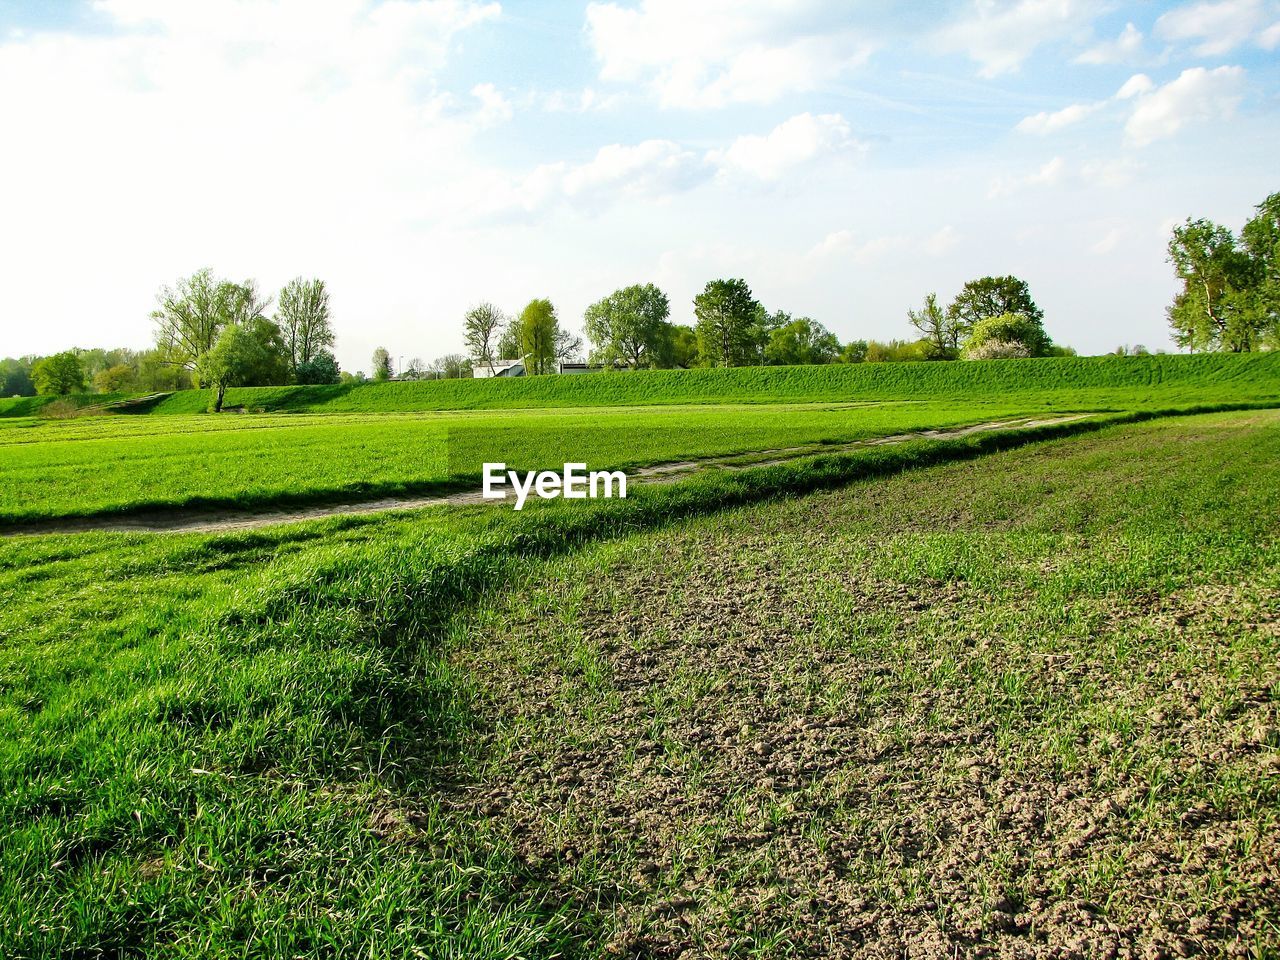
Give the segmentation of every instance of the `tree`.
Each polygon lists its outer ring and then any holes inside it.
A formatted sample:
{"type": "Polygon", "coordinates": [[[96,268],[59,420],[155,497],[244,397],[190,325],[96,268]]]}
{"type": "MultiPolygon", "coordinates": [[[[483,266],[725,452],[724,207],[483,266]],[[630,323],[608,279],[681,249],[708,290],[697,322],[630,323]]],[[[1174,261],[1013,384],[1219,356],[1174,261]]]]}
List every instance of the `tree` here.
{"type": "Polygon", "coordinates": [[[1174,229],[1168,245],[1169,259],[1184,286],[1166,312],[1177,344],[1196,350],[1246,351],[1256,348],[1260,331],[1252,296],[1255,283],[1255,264],[1248,254],[1237,246],[1236,239],[1227,228],[1204,219],[1189,220],[1174,229]]]}
{"type": "Polygon", "coordinates": [[[341,375],[338,362],[332,353],[327,351],[321,351],[316,353],[308,360],[298,365],[295,374],[295,383],[309,385],[335,384],[340,382],[341,375]]]}
{"type": "Polygon", "coordinates": [[[213,412],[221,412],[228,387],[243,385],[254,376],[256,372],[269,362],[264,356],[264,347],[261,341],[250,328],[243,324],[229,324],[223,328],[214,346],[201,355],[197,370],[200,383],[212,389],[214,393],[213,412]]]}
{"type": "Polygon", "coordinates": [[[438,370],[441,377],[448,379],[470,378],[472,374],[472,367],[469,357],[463,354],[453,353],[439,358],[434,362],[433,367],[438,370]]]}
{"type": "Polygon", "coordinates": [[[82,392],[85,387],[84,371],[75,350],[68,350],[42,359],[36,362],[32,369],[32,378],[38,395],[64,395],[82,392]]]}
{"type": "Polygon", "coordinates": [[[773,329],[765,349],[765,362],[771,365],[823,364],[833,362],[838,358],[841,349],[838,339],[818,322],[806,317],[801,317],[787,322],[773,329]]]}
{"type": "Polygon", "coordinates": [[[701,361],[696,330],[687,324],[664,324],[663,339],[660,344],[660,355],[658,365],[662,367],[688,369],[699,365],[701,361]]]}
{"type": "Polygon", "coordinates": [[[588,307],[584,315],[585,332],[595,347],[591,360],[605,365],[622,364],[634,369],[656,365],[662,350],[670,308],[667,296],[652,283],[624,287],[588,307]]]}
{"type": "Polygon", "coordinates": [[[96,372],[93,378],[94,389],[101,393],[111,393],[130,392],[136,387],[137,379],[137,372],[134,366],[126,364],[118,364],[96,372]]]}
{"type": "Polygon", "coordinates": [[[743,365],[752,361],[753,326],[759,319],[760,305],[754,298],[748,285],[742,279],[721,279],[708,282],[703,292],[694,298],[699,353],[706,365],[726,367],[743,365]]]}
{"type": "Polygon", "coordinates": [[[377,347],[373,353],[372,358],[372,363],[374,374],[373,379],[380,382],[390,380],[392,376],[392,366],[390,354],[384,347],[377,347]]]}
{"type": "Polygon", "coordinates": [[[497,360],[517,360],[521,359],[520,334],[520,318],[508,318],[507,323],[502,327],[498,338],[497,355],[497,360]]]}
{"type": "Polygon", "coordinates": [[[938,305],[936,293],[929,293],[925,298],[923,306],[919,311],[908,310],[908,319],[911,325],[920,332],[923,338],[929,342],[929,359],[948,360],[957,357],[964,325],[956,314],[950,311],[945,311],[938,305]]]}
{"type": "Polygon", "coordinates": [[[554,340],[555,350],[555,359],[561,363],[580,361],[582,352],[583,342],[582,337],[564,329],[557,329],[554,340]]]}
{"type": "Polygon", "coordinates": [[[477,365],[487,366],[492,376],[495,362],[505,357],[494,355],[501,345],[502,334],[509,321],[503,312],[492,303],[482,302],[467,312],[464,318],[464,343],[473,362],[477,365]]]}
{"type": "Polygon", "coordinates": [[[869,343],[865,340],[854,340],[844,345],[840,353],[838,360],[842,363],[860,363],[866,361],[869,348],[869,343]]]}
{"type": "Polygon", "coordinates": [[[298,276],[280,290],[276,319],[287,352],[290,372],[297,380],[299,368],[309,364],[321,352],[332,349],[335,339],[331,326],[328,291],[321,279],[306,280],[298,276]]]}
{"type": "Polygon", "coordinates": [[[288,350],[279,326],[258,312],[246,320],[231,325],[241,327],[254,340],[258,347],[252,366],[243,372],[239,386],[262,386],[283,385],[291,381],[288,350]]]}
{"type": "Polygon", "coordinates": [[[964,347],[964,356],[968,359],[985,359],[1046,356],[1052,344],[1041,323],[1034,319],[1021,314],[1006,314],[1001,316],[983,319],[973,327],[964,347]]]}
{"type": "Polygon", "coordinates": [[[1033,300],[1026,282],[1016,277],[1010,275],[999,277],[984,277],[967,282],[948,309],[949,321],[955,325],[958,343],[979,321],[1008,314],[1020,314],[1038,323],[1043,324],[1043,312],[1033,300]]]}
{"type": "Polygon", "coordinates": [[[549,299],[534,299],[523,309],[518,321],[518,349],[528,375],[538,375],[555,372],[555,365],[560,345],[556,340],[560,333],[558,319],[554,306],[549,299]]]}
{"type": "Polygon", "coordinates": [[[210,270],[204,268],[188,278],[180,279],[173,288],[163,288],[158,296],[159,305],[151,315],[156,324],[157,342],[169,362],[195,370],[201,356],[213,346],[227,324],[248,322],[264,316],[270,300],[259,295],[255,282],[251,280],[238,284],[215,278],[210,270]]]}
{"type": "Polygon", "coordinates": [[[6,358],[0,362],[0,396],[6,397],[19,396],[29,396],[35,394],[35,387],[31,377],[31,363],[30,358],[17,359],[13,358],[6,358]]]}
{"type": "Polygon", "coordinates": [[[1273,193],[1256,208],[1255,216],[1246,223],[1241,233],[1241,244],[1247,256],[1251,259],[1254,288],[1251,306],[1255,325],[1263,342],[1272,349],[1280,349],[1280,193],[1273,193]]]}
{"type": "Polygon", "coordinates": [[[193,384],[190,370],[171,360],[168,354],[162,348],[158,347],[139,355],[137,367],[137,385],[140,390],[152,392],[163,392],[191,388],[193,384]]]}

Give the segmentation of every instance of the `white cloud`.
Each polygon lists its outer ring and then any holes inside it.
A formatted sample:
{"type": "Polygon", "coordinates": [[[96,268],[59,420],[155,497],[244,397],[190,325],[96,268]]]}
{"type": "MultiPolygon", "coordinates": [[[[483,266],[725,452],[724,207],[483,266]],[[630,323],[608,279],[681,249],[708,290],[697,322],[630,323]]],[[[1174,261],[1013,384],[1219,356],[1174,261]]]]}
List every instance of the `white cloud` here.
{"type": "Polygon", "coordinates": [[[1018,131],[1042,135],[1046,135],[1078,122],[1105,106],[1104,101],[1084,104],[1074,104],[1055,112],[1042,112],[1025,118],[1017,124],[1018,131]]]}
{"type": "Polygon", "coordinates": [[[1135,74],[1124,83],[1115,95],[1115,99],[1120,100],[1128,99],[1148,93],[1155,88],[1154,82],[1146,74],[1135,74]]]}
{"type": "Polygon", "coordinates": [[[489,214],[501,217],[517,212],[531,214],[564,204],[583,211],[593,211],[618,201],[632,199],[665,200],[708,179],[715,172],[702,157],[672,141],[655,139],[632,145],[612,144],[600,148],[591,160],[581,163],[559,162],[541,165],[513,183],[495,186],[486,203],[489,214]]]}
{"type": "Polygon", "coordinates": [[[1054,157],[1034,172],[1025,176],[1011,177],[999,177],[992,181],[987,194],[988,199],[994,199],[1011,194],[1025,187],[1054,186],[1061,183],[1067,173],[1067,166],[1063,157],[1054,157]]]}
{"type": "Polygon", "coordinates": [[[1251,40],[1266,49],[1273,49],[1280,37],[1280,23],[1273,23],[1277,11],[1274,5],[1263,0],[1218,0],[1218,2],[1200,2],[1184,5],[1162,15],[1156,22],[1155,31],[1163,39],[1178,42],[1197,42],[1193,52],[1202,56],[1222,55],[1251,40]]]}
{"type": "Polygon", "coordinates": [[[1115,40],[1101,42],[1087,49],[1075,58],[1075,62],[1083,64],[1102,65],[1129,62],[1142,51],[1143,33],[1132,23],[1128,23],[1115,40]]]}
{"type": "Polygon", "coordinates": [[[580,163],[558,162],[540,165],[526,176],[490,187],[484,207],[492,216],[530,215],[563,205],[589,213],[631,198],[662,202],[701,185],[716,176],[751,182],[772,182],[824,156],[859,147],[846,121],[839,115],[813,115],[805,113],[790,118],[765,135],[743,135],[724,148],[699,153],[672,140],[654,139],[631,145],[613,144],[600,148],[591,160],[580,163]]]}
{"type": "Polygon", "coordinates": [[[643,0],[638,7],[624,7],[612,2],[593,2],[586,7],[587,31],[605,81],[644,84],[664,106],[688,108],[717,107],[733,103],[771,103],[790,93],[812,92],[866,62],[875,45],[848,25],[847,12],[841,5],[812,0],[783,4],[766,0],[701,0],[696,4],[678,0],[643,0]]]}
{"type": "Polygon", "coordinates": [[[1201,67],[1184,70],[1178,78],[1160,87],[1138,96],[1136,105],[1126,124],[1125,131],[1130,142],[1140,147],[1157,140],[1172,136],[1188,123],[1231,118],[1242,97],[1244,70],[1237,66],[1224,66],[1211,70],[1201,67]]]}
{"type": "Polygon", "coordinates": [[[502,93],[491,83],[481,83],[472,88],[471,92],[473,97],[480,101],[481,107],[476,116],[477,122],[484,126],[490,126],[505,122],[511,119],[514,114],[513,106],[502,93]]]}
{"type": "Polygon", "coordinates": [[[943,50],[962,52],[981,65],[979,72],[982,77],[993,77],[1015,71],[1043,44],[1058,41],[1086,28],[1101,10],[1101,4],[1092,0],[1017,0],[1013,3],[994,0],[974,0],[971,15],[942,29],[934,39],[943,50]]]}
{"type": "Polygon", "coordinates": [[[748,135],[737,138],[726,150],[709,152],[707,159],[729,174],[744,173],[760,180],[775,181],[794,169],[823,155],[839,152],[857,146],[852,136],[849,124],[838,114],[815,115],[803,113],[786,120],[766,135],[748,135]]]}

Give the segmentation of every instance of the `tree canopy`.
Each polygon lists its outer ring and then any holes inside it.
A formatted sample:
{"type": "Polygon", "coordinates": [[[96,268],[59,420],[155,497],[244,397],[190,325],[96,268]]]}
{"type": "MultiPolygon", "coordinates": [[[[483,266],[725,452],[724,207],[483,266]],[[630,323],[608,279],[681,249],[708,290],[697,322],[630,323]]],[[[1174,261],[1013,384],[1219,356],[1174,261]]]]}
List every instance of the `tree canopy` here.
{"type": "Polygon", "coordinates": [[[509,321],[503,312],[491,302],[482,302],[467,312],[464,318],[464,340],[469,356],[474,364],[487,366],[492,374],[495,362],[505,358],[497,355],[503,345],[502,334],[509,321]]]}
{"type": "Polygon", "coordinates": [[[1009,313],[1000,316],[985,318],[973,326],[964,347],[964,356],[969,359],[991,359],[1046,356],[1053,345],[1039,320],[1022,314],[1009,313]]]}
{"type": "Polygon", "coordinates": [[[1228,228],[1206,219],[1189,219],[1174,229],[1168,245],[1169,260],[1183,286],[1166,312],[1177,344],[1195,350],[1240,352],[1280,346],[1280,193],[1270,195],[1258,207],[1237,238],[1228,228]]]}
{"type": "Polygon", "coordinates": [[[703,291],[694,298],[694,310],[697,321],[698,348],[703,363],[709,366],[726,367],[749,364],[753,358],[753,324],[758,323],[761,307],[743,279],[720,279],[709,281],[703,291]]]}
{"type": "Polygon", "coordinates": [[[280,291],[276,319],[288,357],[289,371],[298,382],[304,382],[299,375],[300,368],[308,367],[321,352],[332,350],[335,340],[331,322],[328,292],[322,280],[297,277],[285,285],[280,291]]]}
{"type": "Polygon", "coordinates": [[[584,315],[584,325],[587,336],[595,346],[592,356],[593,361],[606,365],[621,364],[633,369],[659,365],[670,333],[667,321],[670,311],[668,297],[652,283],[624,287],[588,307],[584,315]]]}
{"type": "Polygon", "coordinates": [[[928,344],[928,359],[943,360],[955,359],[959,354],[960,343],[965,330],[965,323],[960,319],[959,311],[944,310],[938,305],[936,293],[928,293],[920,310],[908,310],[908,321],[917,330],[928,344]]]}
{"type": "Polygon", "coordinates": [[[163,288],[158,296],[158,305],[151,315],[156,325],[157,344],[166,354],[169,361],[191,369],[196,369],[200,357],[214,346],[225,326],[235,323],[244,323],[264,317],[271,300],[261,297],[253,280],[238,284],[216,278],[208,268],[198,271],[190,277],[181,279],[172,287],[163,288]]]}
{"type": "Polygon", "coordinates": [[[271,340],[279,341],[279,332],[274,323],[261,318],[258,323],[233,323],[225,326],[213,347],[201,356],[197,369],[200,384],[214,390],[213,412],[222,411],[226,391],[230,386],[259,385],[264,381],[270,382],[284,364],[282,344],[273,344],[271,340]]]}
{"type": "Polygon", "coordinates": [[[765,363],[772,365],[824,364],[836,361],[841,353],[841,345],[837,337],[816,321],[807,317],[789,318],[773,327],[764,350],[765,363]]]}
{"type": "Polygon", "coordinates": [[[1043,312],[1030,295],[1028,284],[1015,276],[1007,275],[998,277],[988,276],[969,281],[965,284],[948,309],[949,317],[960,337],[967,334],[972,327],[982,320],[1010,314],[1020,314],[1042,325],[1044,317],[1043,312]]]}
{"type": "Polygon", "coordinates": [[[68,350],[44,358],[36,363],[32,370],[32,377],[37,393],[41,395],[64,395],[82,392],[85,387],[85,373],[75,350],[68,350]]]}
{"type": "Polygon", "coordinates": [[[528,303],[519,316],[516,326],[517,344],[527,375],[538,375],[555,372],[557,350],[556,339],[560,331],[557,313],[550,299],[534,299],[528,303]]]}

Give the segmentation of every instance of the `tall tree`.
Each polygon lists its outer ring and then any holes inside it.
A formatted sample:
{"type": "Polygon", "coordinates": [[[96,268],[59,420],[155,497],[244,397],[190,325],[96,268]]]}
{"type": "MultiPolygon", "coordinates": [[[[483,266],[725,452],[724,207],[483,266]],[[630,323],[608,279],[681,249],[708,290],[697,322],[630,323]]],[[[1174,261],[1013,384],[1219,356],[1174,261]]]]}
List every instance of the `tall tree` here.
{"type": "Polygon", "coordinates": [[[333,349],[335,339],[331,324],[329,294],[322,280],[297,277],[286,284],[280,291],[276,319],[288,354],[290,372],[296,378],[299,368],[309,364],[320,352],[333,349]]]}
{"type": "Polygon", "coordinates": [[[375,381],[389,381],[392,376],[392,366],[390,354],[385,348],[380,346],[372,354],[372,363],[375,381]]]}
{"type": "Polygon", "coordinates": [[[42,359],[35,363],[32,370],[32,375],[37,393],[41,395],[64,395],[82,392],[85,388],[85,378],[83,368],[75,350],[68,350],[42,359]]]}
{"type": "Polygon", "coordinates": [[[587,336],[595,346],[592,361],[608,365],[620,363],[633,369],[656,364],[663,345],[670,308],[667,296],[652,283],[624,287],[588,307],[584,315],[584,325],[587,336]]]}
{"type": "Polygon", "coordinates": [[[1280,349],[1280,193],[1273,193],[1257,206],[1255,216],[1246,223],[1241,234],[1241,244],[1253,263],[1254,296],[1252,305],[1256,324],[1266,345],[1273,349],[1280,349]]]}
{"type": "Polygon", "coordinates": [[[720,279],[708,282],[703,292],[694,297],[694,310],[697,321],[698,347],[703,360],[707,365],[725,367],[745,365],[753,360],[753,326],[759,319],[760,305],[754,298],[748,285],[742,279],[720,279]]]}
{"type": "Polygon", "coordinates": [[[487,366],[492,376],[495,363],[505,357],[495,355],[500,345],[500,337],[509,320],[498,307],[489,302],[482,302],[467,312],[464,318],[464,342],[472,362],[478,366],[487,366]]]}
{"type": "Polygon", "coordinates": [[[1196,350],[1248,351],[1257,348],[1262,327],[1254,298],[1258,280],[1256,262],[1240,247],[1229,229],[1205,219],[1189,220],[1174,229],[1168,247],[1169,258],[1183,287],[1168,310],[1168,317],[1177,344],[1196,350]]]}
{"type": "Polygon", "coordinates": [[[193,370],[200,357],[211,349],[228,320],[225,285],[206,268],[198,271],[188,278],[179,279],[174,286],[163,288],[158,296],[158,305],[151,315],[156,324],[157,344],[165,353],[169,361],[193,370]]]}
{"type": "Polygon", "coordinates": [[[557,338],[560,333],[557,312],[549,299],[533,299],[523,310],[518,321],[518,344],[527,374],[538,375],[555,372],[558,349],[557,338]]]}
{"type": "Polygon", "coordinates": [[[920,310],[908,310],[908,319],[911,325],[917,329],[929,344],[929,358],[943,360],[954,359],[958,354],[964,326],[957,315],[949,311],[945,311],[938,305],[936,293],[929,293],[925,298],[924,303],[920,310]]]}
{"type": "Polygon", "coordinates": [[[264,316],[271,300],[260,294],[253,280],[240,284],[218,279],[206,268],[178,281],[175,286],[163,288],[158,296],[158,305],[151,315],[156,324],[157,346],[163,350],[168,361],[194,370],[201,356],[213,347],[224,327],[233,323],[245,323],[264,316]]]}
{"type": "Polygon", "coordinates": [[[959,337],[963,337],[979,321],[1008,314],[1019,314],[1042,324],[1044,317],[1043,312],[1031,297],[1027,283],[1016,277],[1008,275],[999,277],[983,277],[967,282],[948,309],[949,318],[956,326],[959,337]]]}

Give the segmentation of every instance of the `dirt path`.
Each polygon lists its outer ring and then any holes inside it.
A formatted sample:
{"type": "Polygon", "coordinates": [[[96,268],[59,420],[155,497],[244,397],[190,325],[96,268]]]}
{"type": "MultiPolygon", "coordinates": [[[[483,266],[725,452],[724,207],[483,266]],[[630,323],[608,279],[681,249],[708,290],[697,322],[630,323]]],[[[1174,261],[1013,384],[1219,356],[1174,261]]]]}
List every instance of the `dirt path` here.
{"type": "MultiPolygon", "coordinates": [[[[0,536],[87,532],[155,532],[160,533],[227,532],[336,516],[349,516],[432,507],[506,503],[506,500],[485,500],[478,489],[449,495],[399,496],[371,500],[254,510],[223,508],[160,508],[141,510],[130,515],[89,517],[51,518],[0,528],[0,536]]],[[[995,430],[1023,430],[1084,419],[1089,414],[1077,414],[1044,419],[1024,418],[989,422],[956,429],[941,429],[898,434],[832,445],[811,445],[772,449],[660,464],[628,470],[628,480],[653,483],[671,482],[692,473],[711,468],[736,470],[781,464],[804,456],[845,451],[862,447],[898,444],[917,439],[953,438],[995,430]]]]}

